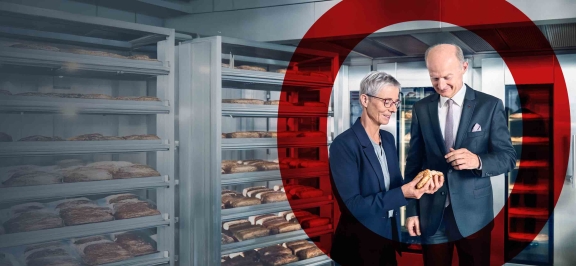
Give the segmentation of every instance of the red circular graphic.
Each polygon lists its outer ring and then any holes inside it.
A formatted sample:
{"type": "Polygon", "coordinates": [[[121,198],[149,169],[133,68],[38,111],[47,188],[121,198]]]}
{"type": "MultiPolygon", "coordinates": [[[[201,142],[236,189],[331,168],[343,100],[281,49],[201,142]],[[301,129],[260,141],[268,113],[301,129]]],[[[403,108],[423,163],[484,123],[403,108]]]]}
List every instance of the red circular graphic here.
{"type": "MultiPolygon", "coordinates": [[[[332,85],[343,61],[359,42],[371,34],[385,27],[404,22],[417,21],[440,21],[456,25],[474,33],[490,44],[500,55],[510,70],[516,84],[532,84],[553,83],[552,112],[552,128],[551,141],[553,161],[553,175],[554,207],[557,203],[564,181],[569,155],[570,114],[566,83],[560,66],[552,48],[542,33],[526,15],[511,4],[502,0],[477,1],[473,0],[406,0],[402,1],[390,0],[366,0],[360,1],[344,0],[336,5],[318,19],[305,35],[296,50],[295,55],[310,49],[337,53],[339,57],[338,63],[332,67],[332,85]],[[528,47],[526,40],[530,40],[545,44],[546,49],[540,50],[538,55],[540,59],[537,64],[528,63],[517,55],[528,47]],[[523,34],[509,34],[505,31],[500,31],[501,39],[494,38],[490,33],[494,27],[515,27],[521,26],[527,29],[523,34]],[[505,39],[505,46],[501,40],[505,39]]],[[[527,244],[504,254],[504,242],[502,236],[498,237],[504,230],[504,212],[500,211],[494,220],[495,227],[492,233],[492,265],[501,265],[519,253],[527,244]]],[[[289,116],[294,110],[291,105],[281,103],[279,107],[279,116],[289,116]]],[[[330,99],[331,87],[319,90],[319,99],[330,99]]],[[[295,71],[288,71],[284,80],[297,80],[299,76],[295,71]]],[[[284,82],[281,96],[284,100],[287,92],[294,88],[284,82]]],[[[278,119],[278,131],[286,131],[286,120],[278,119]]],[[[285,136],[279,134],[278,142],[288,141],[285,136]]],[[[286,159],[284,154],[279,154],[280,160],[286,159]]],[[[534,230],[539,233],[543,225],[534,230]]],[[[327,161],[327,155],[319,159],[327,161]]],[[[519,191],[513,190],[511,195],[515,195],[519,191]]],[[[287,169],[282,168],[283,177],[287,169]]],[[[521,94],[522,86],[517,89],[521,94]]]]}

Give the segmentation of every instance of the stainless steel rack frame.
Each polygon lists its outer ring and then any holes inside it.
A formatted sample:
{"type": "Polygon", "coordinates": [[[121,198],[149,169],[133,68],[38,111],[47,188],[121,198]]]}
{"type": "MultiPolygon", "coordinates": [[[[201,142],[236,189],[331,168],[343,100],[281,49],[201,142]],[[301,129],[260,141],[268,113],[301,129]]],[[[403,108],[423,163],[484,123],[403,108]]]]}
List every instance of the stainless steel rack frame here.
{"type": "Polygon", "coordinates": [[[4,96],[0,102],[0,112],[5,113],[60,114],[72,111],[76,114],[97,114],[146,115],[147,132],[159,136],[161,140],[139,141],[95,141],[21,142],[1,143],[0,148],[0,157],[17,156],[43,156],[100,153],[117,153],[146,152],[147,164],[153,166],[163,176],[116,180],[20,187],[0,187],[0,203],[15,203],[94,194],[111,193],[147,189],[156,189],[156,205],[161,215],[10,234],[0,235],[0,247],[8,247],[137,229],[157,228],[157,253],[106,265],[127,265],[138,266],[161,265],[175,265],[175,189],[175,175],[174,106],[174,48],[175,30],[34,7],[1,2],[0,7],[0,37],[62,45],[75,45],[99,49],[113,49],[128,52],[143,46],[151,47],[157,56],[157,60],[137,60],[76,54],[62,52],[3,47],[0,53],[1,71],[30,75],[67,75],[111,80],[122,79],[145,81],[146,90],[163,101],[152,102],[80,99],[62,99],[21,96],[4,96]]]}

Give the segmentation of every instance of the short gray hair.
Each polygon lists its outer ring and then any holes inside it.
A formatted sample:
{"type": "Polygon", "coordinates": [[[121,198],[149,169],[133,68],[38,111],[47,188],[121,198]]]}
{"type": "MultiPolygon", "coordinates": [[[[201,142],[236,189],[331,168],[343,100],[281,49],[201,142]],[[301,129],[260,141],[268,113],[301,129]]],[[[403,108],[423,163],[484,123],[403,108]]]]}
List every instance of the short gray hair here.
{"type": "Polygon", "coordinates": [[[425,61],[427,64],[427,58],[430,51],[434,48],[441,45],[450,45],[456,48],[456,54],[455,54],[457,58],[460,62],[462,65],[465,61],[463,50],[458,45],[451,43],[440,43],[430,46],[425,52],[425,61]]]}
{"type": "Polygon", "coordinates": [[[360,94],[365,94],[375,96],[379,93],[382,88],[386,86],[392,86],[396,87],[400,89],[401,87],[400,83],[391,75],[385,72],[379,71],[372,71],[363,78],[360,84],[360,94]]]}

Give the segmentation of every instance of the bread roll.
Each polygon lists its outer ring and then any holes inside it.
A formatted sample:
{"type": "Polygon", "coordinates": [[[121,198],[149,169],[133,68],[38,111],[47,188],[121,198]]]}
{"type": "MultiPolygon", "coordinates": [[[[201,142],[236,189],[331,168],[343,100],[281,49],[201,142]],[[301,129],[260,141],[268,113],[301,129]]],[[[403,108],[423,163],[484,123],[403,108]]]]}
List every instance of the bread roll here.
{"type": "Polygon", "coordinates": [[[443,173],[441,172],[427,169],[422,171],[414,178],[418,178],[422,177],[422,179],[417,183],[416,188],[419,189],[423,187],[432,177],[432,176],[436,175],[443,176],[443,173]]]}

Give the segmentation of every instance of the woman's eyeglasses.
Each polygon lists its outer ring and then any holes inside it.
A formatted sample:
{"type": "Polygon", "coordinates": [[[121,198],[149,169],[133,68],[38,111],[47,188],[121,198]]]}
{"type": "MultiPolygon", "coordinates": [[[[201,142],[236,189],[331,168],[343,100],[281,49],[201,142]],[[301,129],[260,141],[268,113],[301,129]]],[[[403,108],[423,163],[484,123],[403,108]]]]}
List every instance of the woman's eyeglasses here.
{"type": "Polygon", "coordinates": [[[396,108],[400,108],[399,107],[401,103],[400,99],[396,101],[394,101],[391,99],[386,99],[371,95],[367,94],[364,94],[370,97],[375,98],[383,102],[384,106],[388,108],[392,106],[393,103],[396,107],[396,108]]]}

